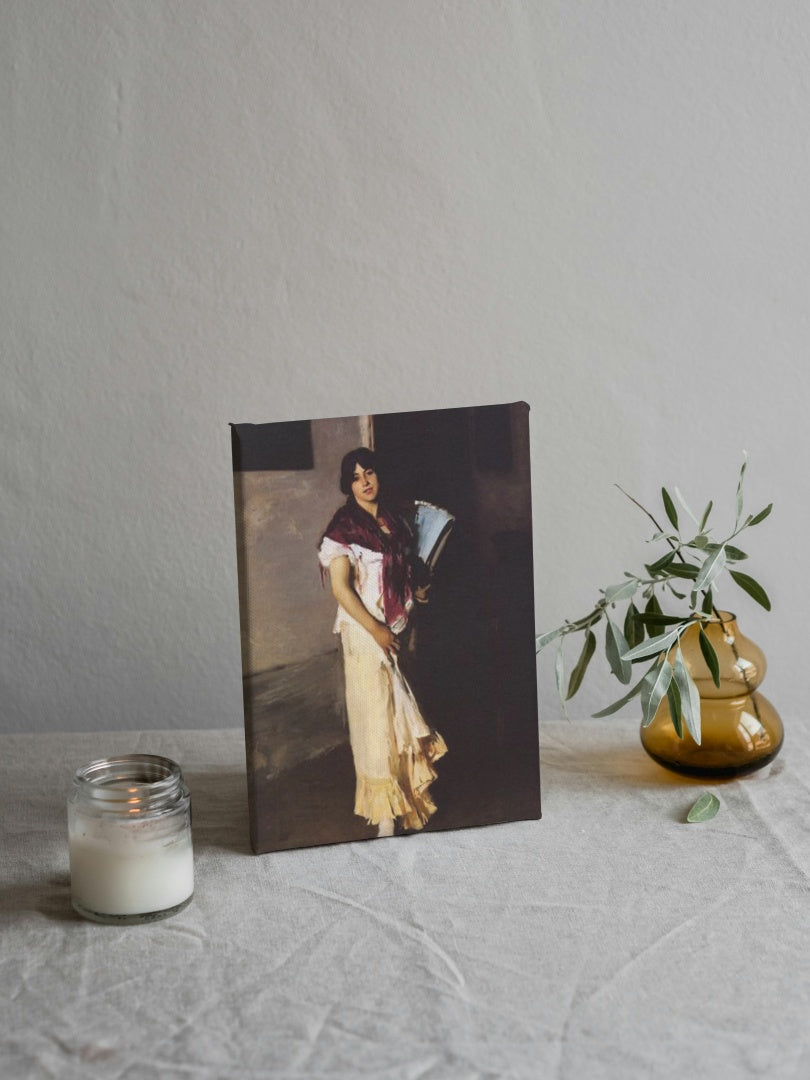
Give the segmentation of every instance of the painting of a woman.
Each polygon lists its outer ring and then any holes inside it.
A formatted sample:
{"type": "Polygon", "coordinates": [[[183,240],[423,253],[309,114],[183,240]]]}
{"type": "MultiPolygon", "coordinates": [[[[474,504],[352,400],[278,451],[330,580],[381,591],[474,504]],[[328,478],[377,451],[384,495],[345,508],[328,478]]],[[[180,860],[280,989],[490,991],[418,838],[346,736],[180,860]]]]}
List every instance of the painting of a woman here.
{"type": "Polygon", "coordinates": [[[330,520],[321,539],[318,555],[338,606],[334,630],[341,638],[348,724],[356,781],[354,811],[383,836],[392,836],[396,830],[420,830],[436,810],[428,788],[436,777],[434,763],[448,750],[441,736],[428,726],[400,667],[398,652],[415,602],[425,601],[429,584],[426,569],[415,557],[413,531],[399,508],[386,501],[384,484],[374,452],[362,446],[346,454],[341,464],[340,489],[347,499],[330,520]]]}

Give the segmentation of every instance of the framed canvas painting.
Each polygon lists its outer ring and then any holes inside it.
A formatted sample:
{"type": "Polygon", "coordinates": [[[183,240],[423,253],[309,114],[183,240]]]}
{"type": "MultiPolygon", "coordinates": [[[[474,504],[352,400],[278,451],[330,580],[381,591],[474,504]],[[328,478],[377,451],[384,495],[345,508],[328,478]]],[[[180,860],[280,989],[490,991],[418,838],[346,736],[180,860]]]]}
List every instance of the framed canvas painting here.
{"type": "Polygon", "coordinates": [[[541,816],[535,656],[528,404],[513,404],[262,424],[231,424],[233,458],[251,844],[257,852],[490,824],[541,816]]]}

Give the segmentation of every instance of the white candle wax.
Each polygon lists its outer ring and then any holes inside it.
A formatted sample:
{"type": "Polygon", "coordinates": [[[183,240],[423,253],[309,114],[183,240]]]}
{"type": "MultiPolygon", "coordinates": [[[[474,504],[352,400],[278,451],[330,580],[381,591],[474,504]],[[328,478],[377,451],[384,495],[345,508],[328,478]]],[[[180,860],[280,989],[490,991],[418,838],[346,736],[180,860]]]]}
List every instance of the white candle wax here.
{"type": "Polygon", "coordinates": [[[190,819],[190,794],[178,765],[167,758],[143,753],[100,759],[76,771],[67,805],[72,904],[81,915],[102,922],[144,922],[170,915],[183,908],[193,894],[194,882],[190,819]]]}
{"type": "Polygon", "coordinates": [[[169,833],[160,821],[96,821],[80,818],[70,824],[69,845],[72,896],[84,909],[101,914],[125,916],[163,911],[181,904],[191,896],[194,886],[192,845],[189,833],[169,833]]]}

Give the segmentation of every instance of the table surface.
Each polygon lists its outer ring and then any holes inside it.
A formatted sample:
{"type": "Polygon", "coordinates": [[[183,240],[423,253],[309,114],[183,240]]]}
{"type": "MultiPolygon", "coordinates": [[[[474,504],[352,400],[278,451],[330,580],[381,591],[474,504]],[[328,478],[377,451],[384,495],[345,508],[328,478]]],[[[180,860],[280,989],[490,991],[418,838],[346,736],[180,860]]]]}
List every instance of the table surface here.
{"type": "Polygon", "coordinates": [[[610,720],[542,724],[543,820],[254,856],[249,849],[241,730],[1,736],[2,825],[0,907],[3,1016],[0,1074],[5,1080],[135,1078],[369,1077],[396,1080],[468,1080],[472,1078],[797,1077],[810,1077],[810,935],[808,931],[810,724],[786,723],[786,746],[767,772],[712,785],[680,778],[656,766],[640,749],[636,723],[610,720]],[[138,751],[165,754],[181,762],[193,793],[196,895],[188,909],[162,923],[124,928],[100,926],[75,917],[70,906],[64,803],[73,770],[93,757],[138,751]],[[719,795],[722,810],[711,822],[687,826],[684,815],[704,788],[719,795]]]}

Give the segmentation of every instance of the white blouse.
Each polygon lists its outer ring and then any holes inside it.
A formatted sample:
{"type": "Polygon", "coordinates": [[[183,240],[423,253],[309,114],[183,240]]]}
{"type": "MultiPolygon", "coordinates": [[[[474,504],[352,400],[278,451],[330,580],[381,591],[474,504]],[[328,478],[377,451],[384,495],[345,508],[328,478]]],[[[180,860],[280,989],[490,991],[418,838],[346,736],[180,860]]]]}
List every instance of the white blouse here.
{"type": "MultiPolygon", "coordinates": [[[[319,562],[323,567],[328,569],[333,559],[342,556],[348,556],[354,572],[353,587],[367,610],[379,621],[385,623],[383,600],[383,555],[354,543],[347,545],[324,536],[319,551],[319,562]]],[[[333,629],[333,633],[339,633],[344,625],[349,624],[358,625],[356,621],[338,604],[337,615],[333,629]]],[[[395,633],[401,633],[407,625],[407,616],[401,616],[390,629],[395,633]]],[[[412,608],[413,601],[409,600],[406,606],[408,611],[412,608]]]]}

